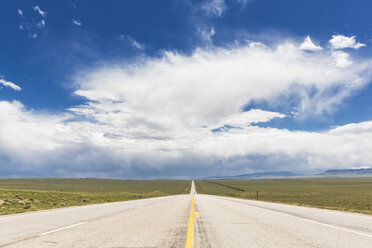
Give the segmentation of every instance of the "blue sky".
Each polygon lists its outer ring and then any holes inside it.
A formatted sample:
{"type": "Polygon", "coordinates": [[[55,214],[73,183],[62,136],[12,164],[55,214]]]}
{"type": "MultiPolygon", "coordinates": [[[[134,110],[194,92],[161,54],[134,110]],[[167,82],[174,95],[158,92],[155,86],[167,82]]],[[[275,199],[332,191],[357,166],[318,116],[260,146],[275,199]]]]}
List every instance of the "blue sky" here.
{"type": "Polygon", "coordinates": [[[372,86],[371,82],[372,32],[370,9],[372,5],[371,1],[219,0],[197,1],[42,1],[14,1],[0,2],[1,33],[0,46],[0,100],[2,107],[0,146],[1,177],[87,176],[133,178],[172,177],[176,178],[267,171],[292,170],[297,172],[314,173],[327,169],[371,166],[370,141],[372,130],[372,86]]]}

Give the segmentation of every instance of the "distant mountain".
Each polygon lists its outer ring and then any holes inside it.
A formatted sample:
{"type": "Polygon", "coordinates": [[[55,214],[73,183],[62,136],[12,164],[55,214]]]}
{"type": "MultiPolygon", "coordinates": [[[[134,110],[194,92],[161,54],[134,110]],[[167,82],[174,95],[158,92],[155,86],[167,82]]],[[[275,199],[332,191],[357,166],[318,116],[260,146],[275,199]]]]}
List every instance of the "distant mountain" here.
{"type": "Polygon", "coordinates": [[[328,170],[321,174],[323,176],[372,176],[372,168],[364,168],[362,169],[338,169],[328,170]]]}
{"type": "Polygon", "coordinates": [[[290,177],[303,176],[300,174],[298,174],[287,171],[280,171],[278,172],[260,172],[248,174],[244,174],[232,176],[215,176],[203,178],[204,180],[213,179],[239,179],[258,178],[283,178],[290,177]]]}
{"type": "Polygon", "coordinates": [[[277,172],[256,172],[258,173],[245,174],[233,176],[234,179],[253,178],[272,178],[285,177],[289,177],[302,176],[299,174],[294,173],[287,171],[281,171],[277,172]]]}

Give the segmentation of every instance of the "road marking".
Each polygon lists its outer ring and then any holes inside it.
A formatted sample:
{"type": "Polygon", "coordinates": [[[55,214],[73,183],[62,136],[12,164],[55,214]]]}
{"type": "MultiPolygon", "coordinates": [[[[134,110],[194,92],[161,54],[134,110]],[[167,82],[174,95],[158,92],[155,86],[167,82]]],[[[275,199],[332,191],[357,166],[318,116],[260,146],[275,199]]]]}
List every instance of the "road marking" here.
{"type": "Polygon", "coordinates": [[[328,227],[329,227],[340,230],[364,236],[371,238],[372,238],[372,236],[371,234],[367,234],[365,233],[359,232],[345,228],[332,225],[320,222],[313,220],[303,218],[288,214],[280,212],[279,212],[272,210],[264,209],[279,214],[290,217],[302,220],[303,221],[316,224],[322,225],[328,227]]]}
{"type": "Polygon", "coordinates": [[[80,222],[72,225],[71,225],[63,227],[53,230],[46,232],[43,233],[38,236],[41,236],[47,235],[49,234],[60,231],[66,229],[81,225],[87,222],[80,222]]]}
{"type": "Polygon", "coordinates": [[[221,197],[220,198],[238,203],[261,209],[275,213],[281,215],[294,218],[297,219],[307,222],[315,224],[323,225],[324,226],[329,227],[340,230],[355,234],[361,235],[367,237],[372,238],[372,234],[369,234],[356,231],[341,227],[329,224],[324,223],[317,221],[304,218],[289,214],[274,210],[268,209],[267,208],[254,205],[251,205],[251,204],[233,200],[227,199],[221,197]]]}
{"type": "Polygon", "coordinates": [[[198,218],[199,216],[199,212],[195,211],[195,217],[198,218]]]}
{"type": "Polygon", "coordinates": [[[43,210],[40,212],[28,214],[21,214],[17,215],[17,214],[13,216],[5,216],[1,218],[0,219],[0,223],[4,222],[18,218],[27,217],[31,216],[38,215],[42,214],[47,213],[47,214],[59,211],[62,209],[58,209],[56,210],[43,210]]]}
{"type": "MultiPolygon", "coordinates": [[[[127,204],[130,202],[126,201],[121,201],[123,202],[112,202],[104,203],[92,204],[81,206],[77,206],[65,207],[57,209],[49,210],[51,209],[42,210],[32,213],[23,213],[8,215],[0,216],[0,223],[9,222],[7,221],[12,221],[15,219],[30,217],[35,216],[45,217],[46,216],[56,212],[58,213],[62,213],[69,210],[79,209],[85,208],[89,210],[89,209],[106,205],[106,206],[111,205],[117,206],[118,205],[127,204]]],[[[132,200],[131,204],[136,204],[134,203],[149,201],[149,202],[154,201],[156,201],[163,197],[171,198],[182,197],[181,195],[175,195],[171,196],[164,196],[153,198],[142,199],[132,200]]]]}
{"type": "Polygon", "coordinates": [[[188,226],[187,235],[186,241],[185,248],[193,248],[194,244],[194,225],[193,221],[194,209],[194,197],[192,197],[192,201],[190,210],[190,214],[188,226]]]}

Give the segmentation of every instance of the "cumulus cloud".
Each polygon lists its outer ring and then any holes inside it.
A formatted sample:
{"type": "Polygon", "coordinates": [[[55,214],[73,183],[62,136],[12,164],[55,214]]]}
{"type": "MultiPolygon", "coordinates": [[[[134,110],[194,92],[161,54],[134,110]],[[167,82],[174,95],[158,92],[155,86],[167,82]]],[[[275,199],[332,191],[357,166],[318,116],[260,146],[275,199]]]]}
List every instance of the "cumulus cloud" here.
{"type": "Polygon", "coordinates": [[[307,50],[314,51],[322,50],[323,48],[314,44],[311,39],[310,36],[307,36],[304,41],[300,46],[299,49],[303,50],[307,50]]]}
{"type": "MultiPolygon", "coordinates": [[[[361,123],[351,124],[353,127],[351,132],[347,126],[335,128],[327,132],[319,132],[291,131],[272,128],[262,128],[253,126],[249,126],[244,129],[232,129],[227,133],[219,133],[207,139],[205,139],[195,146],[195,149],[204,153],[208,156],[219,156],[229,160],[248,158],[249,161],[261,160],[257,158],[266,157],[265,164],[262,166],[268,169],[277,169],[275,163],[281,164],[281,169],[286,168],[302,170],[305,168],[309,170],[322,168],[349,167],[356,165],[372,166],[372,163],[367,160],[371,158],[367,148],[372,144],[370,140],[372,136],[371,128],[372,122],[361,123]],[[288,162],[287,166],[283,164],[284,161],[288,162]]],[[[253,162],[254,169],[260,168],[260,165],[253,162]]]]}
{"type": "Polygon", "coordinates": [[[80,20],[74,19],[73,18],[72,22],[74,25],[81,26],[82,24],[80,20]]]}
{"type": "Polygon", "coordinates": [[[347,125],[322,132],[296,131],[253,125],[262,122],[269,122],[275,118],[292,118],[281,113],[259,109],[246,109],[253,101],[272,102],[285,108],[290,98],[300,114],[310,112],[321,114],[325,111],[332,111],[348,96],[368,83],[371,77],[370,62],[348,56],[347,60],[353,62],[344,69],[345,64],[331,52],[322,50],[312,53],[302,51],[297,43],[285,42],[273,46],[248,44],[232,48],[218,48],[198,49],[188,55],[168,51],[163,56],[143,58],[132,64],[117,64],[89,70],[76,75],[75,84],[78,89],[73,93],[87,99],[84,104],[71,107],[68,112],[56,115],[29,110],[17,102],[0,102],[0,124],[2,128],[0,135],[0,172],[4,175],[39,175],[46,172],[50,176],[91,176],[135,178],[142,177],[192,177],[219,174],[232,174],[252,171],[275,170],[313,171],[337,167],[372,166],[370,148],[372,144],[372,121],[347,125]]]}
{"type": "Polygon", "coordinates": [[[5,79],[0,79],[0,85],[4,85],[3,86],[11,88],[16,91],[20,91],[21,89],[22,88],[12,82],[4,80],[5,79]]]}
{"type": "Polygon", "coordinates": [[[106,121],[114,120],[113,124],[69,120],[70,116],[64,116],[41,114],[26,110],[19,102],[0,102],[1,111],[0,120],[3,132],[0,136],[0,158],[2,175],[10,176],[81,176],[139,178],[165,177],[190,177],[221,174],[231,175],[235,173],[263,170],[317,171],[332,168],[346,168],[356,166],[372,166],[370,148],[372,144],[372,122],[356,123],[334,128],[326,132],[291,131],[283,129],[265,128],[250,125],[236,129],[229,129],[222,132],[215,133],[204,130],[180,137],[172,137],[172,139],[159,139],[137,135],[132,137],[126,134],[128,126],[120,128],[118,118],[110,118],[111,113],[107,113],[106,121]]]}
{"type": "Polygon", "coordinates": [[[1,113],[0,120],[2,129],[2,133],[1,137],[3,146],[4,149],[16,151],[23,148],[28,147],[27,150],[31,151],[42,152],[42,150],[51,151],[59,147],[59,143],[64,143],[62,142],[69,139],[65,132],[63,135],[64,126],[63,121],[65,118],[47,114],[39,114],[32,111],[27,111],[21,103],[17,101],[10,102],[4,101],[0,101],[1,113]],[[56,134],[57,134],[60,130],[60,135],[57,139],[50,136],[56,134]]]}
{"type": "Polygon", "coordinates": [[[365,46],[366,45],[359,42],[356,42],[356,36],[352,36],[348,37],[343,35],[332,35],[332,39],[329,40],[330,47],[334,49],[338,49],[351,48],[358,49],[365,46]]]}
{"type": "MultiPolygon", "coordinates": [[[[109,100],[114,101],[125,101],[128,108],[136,108],[134,112],[146,111],[145,115],[157,112],[162,116],[179,115],[185,120],[189,118],[200,121],[211,122],[222,116],[238,113],[244,105],[256,100],[267,101],[272,101],[279,97],[293,94],[298,96],[296,104],[302,112],[311,111],[319,112],[332,110],[336,102],[329,101],[328,91],[339,89],[337,96],[342,95],[366,84],[369,80],[370,62],[361,60],[350,65],[347,71],[340,68],[346,63],[326,52],[311,54],[305,53],[297,49],[296,44],[284,43],[274,47],[256,46],[249,45],[231,49],[196,50],[192,55],[183,55],[171,52],[166,53],[161,59],[148,59],[145,63],[129,65],[123,68],[115,66],[88,73],[77,79],[80,89],[74,93],[93,101],[109,100]],[[172,102],[169,107],[165,102],[172,102]]],[[[348,61],[353,59],[348,56],[348,61]]]]}
{"type": "Polygon", "coordinates": [[[349,54],[342,51],[335,51],[331,53],[335,60],[335,66],[341,68],[350,66],[352,63],[351,59],[350,61],[350,56],[349,54]]]}

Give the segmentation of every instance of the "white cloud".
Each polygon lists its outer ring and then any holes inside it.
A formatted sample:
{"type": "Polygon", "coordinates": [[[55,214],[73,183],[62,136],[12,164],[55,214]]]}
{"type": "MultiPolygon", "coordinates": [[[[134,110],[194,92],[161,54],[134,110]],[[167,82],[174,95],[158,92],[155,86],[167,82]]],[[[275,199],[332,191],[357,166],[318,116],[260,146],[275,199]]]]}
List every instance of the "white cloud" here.
{"type": "Polygon", "coordinates": [[[1,138],[2,147],[7,149],[16,151],[25,148],[29,151],[42,152],[43,150],[48,151],[52,151],[60,146],[60,143],[69,139],[67,134],[62,131],[67,129],[63,122],[67,117],[56,116],[45,114],[38,114],[32,111],[27,111],[21,103],[17,101],[10,102],[4,101],[0,101],[0,107],[1,111],[0,120],[3,134],[1,138]],[[58,137],[51,137],[58,133],[62,135],[58,137]]]}
{"type": "Polygon", "coordinates": [[[46,172],[48,176],[100,176],[105,177],[198,176],[218,174],[232,174],[258,170],[277,170],[314,171],[338,167],[372,166],[372,122],[350,124],[322,132],[293,131],[267,127],[260,127],[252,124],[287,117],[281,113],[256,109],[244,111],[251,102],[260,101],[286,109],[289,100],[294,101],[288,108],[296,107],[300,113],[332,111],[348,96],[368,83],[371,77],[370,62],[348,56],[347,60],[352,61],[347,70],[339,67],[344,65],[331,52],[322,50],[316,53],[308,53],[298,49],[298,44],[286,42],[275,46],[253,45],[249,44],[235,48],[218,48],[198,49],[189,55],[167,52],[162,57],[141,59],[138,63],[107,66],[76,75],[76,89],[75,94],[86,98],[86,103],[69,109],[68,113],[56,115],[28,110],[18,102],[0,102],[0,124],[2,128],[0,135],[0,174],[5,175],[39,175],[46,172]],[[222,129],[219,133],[211,130],[225,126],[238,127],[222,129]]]}
{"type": "Polygon", "coordinates": [[[355,36],[348,37],[343,35],[332,35],[332,39],[329,40],[330,47],[334,49],[338,49],[351,48],[358,49],[365,46],[366,45],[359,42],[356,42],[355,36]]]}
{"type": "Polygon", "coordinates": [[[175,136],[170,136],[168,139],[157,137],[157,133],[151,133],[152,136],[145,136],[140,127],[136,127],[140,122],[128,123],[125,113],[118,114],[118,106],[113,106],[110,113],[100,113],[103,122],[69,121],[70,115],[61,115],[39,114],[25,109],[19,102],[4,102],[0,103],[0,123],[3,131],[0,137],[0,155],[2,175],[65,176],[135,177],[178,176],[201,176],[219,174],[236,174],[249,171],[267,170],[317,171],[332,168],[345,168],[365,166],[372,166],[370,148],[372,144],[372,122],[355,123],[322,132],[291,131],[283,129],[265,128],[250,125],[215,133],[201,129],[175,136]]]}
{"type": "MultiPolygon", "coordinates": [[[[200,5],[198,5],[198,9],[200,6],[201,8],[205,13],[208,17],[220,17],[226,12],[228,8],[226,3],[225,0],[206,0],[200,5]]],[[[248,2],[252,2],[255,0],[237,0],[235,1],[243,7],[245,7],[248,2]]]]}
{"type": "Polygon", "coordinates": [[[128,35],[120,35],[119,39],[122,41],[125,41],[123,40],[128,41],[132,48],[134,48],[140,50],[144,50],[145,48],[145,46],[144,45],[140,43],[132,37],[128,35]]]}
{"type": "Polygon", "coordinates": [[[45,26],[45,22],[46,21],[42,20],[38,23],[37,22],[37,26],[41,29],[43,29],[45,26]]]}
{"type": "MultiPolygon", "coordinates": [[[[197,50],[190,57],[170,52],[160,59],[148,59],[146,63],[136,64],[122,68],[115,66],[92,72],[77,80],[81,87],[76,94],[93,101],[109,100],[114,101],[125,101],[128,108],[135,108],[135,112],[147,111],[143,114],[167,116],[176,114],[187,120],[201,122],[213,122],[221,116],[239,113],[242,106],[253,101],[274,101],[278,97],[294,94],[298,96],[296,104],[302,112],[314,112],[331,111],[335,104],[339,104],[340,99],[330,98],[329,91],[334,92],[334,88],[341,89],[334,96],[342,97],[349,92],[365,85],[369,81],[370,65],[367,61],[361,60],[350,65],[347,71],[343,70],[340,66],[345,66],[345,61],[337,60],[326,51],[314,54],[304,53],[296,48],[296,44],[284,43],[275,47],[255,46],[248,45],[234,49],[219,49],[197,50]],[[171,106],[167,106],[166,102],[172,102],[171,106]]],[[[348,61],[352,61],[352,57],[347,57],[348,61]]]]}
{"type": "Polygon", "coordinates": [[[370,122],[353,123],[344,125],[345,126],[334,127],[330,132],[330,133],[335,134],[344,134],[342,133],[355,134],[366,133],[372,132],[372,121],[368,121],[370,122]]]}
{"type": "Polygon", "coordinates": [[[218,126],[216,126],[216,129],[217,127],[226,125],[234,127],[245,127],[253,123],[268,122],[275,118],[282,118],[286,117],[285,115],[280,113],[268,111],[264,111],[259,109],[251,109],[251,110],[228,116],[224,119],[220,120],[218,126]]]}
{"type": "Polygon", "coordinates": [[[226,4],[224,0],[209,0],[207,1],[201,5],[202,10],[204,10],[208,17],[209,16],[214,17],[218,17],[222,16],[224,12],[227,8],[226,4]]]}
{"type": "Polygon", "coordinates": [[[215,34],[215,31],[213,27],[209,29],[209,30],[205,28],[199,27],[198,29],[198,33],[200,37],[203,41],[209,43],[207,44],[212,44],[212,38],[215,34]]]}
{"type": "Polygon", "coordinates": [[[131,42],[132,47],[136,48],[140,50],[143,50],[144,48],[144,46],[135,40],[134,39],[130,39],[130,44],[131,42]]]}
{"type": "Polygon", "coordinates": [[[23,17],[23,11],[21,9],[17,9],[17,13],[22,17],[23,17]]]}
{"type": "Polygon", "coordinates": [[[331,53],[335,60],[335,63],[336,67],[340,67],[341,68],[350,66],[352,63],[351,59],[350,61],[350,56],[349,54],[342,51],[334,51],[331,53]]]}
{"type": "MultiPolygon", "coordinates": [[[[265,48],[266,46],[266,45],[260,42],[258,42],[250,40],[245,40],[245,41],[249,46],[251,48],[258,47],[265,48]]],[[[236,45],[240,43],[237,43],[235,42],[236,45]]]]}
{"type": "MultiPolygon", "coordinates": [[[[288,168],[291,170],[305,170],[335,168],[349,168],[355,165],[371,166],[372,164],[369,160],[372,156],[368,150],[372,143],[372,132],[371,128],[365,130],[365,126],[372,127],[372,122],[353,124],[353,132],[342,130],[343,127],[332,129],[327,132],[320,132],[292,131],[269,128],[262,128],[254,126],[249,126],[244,129],[231,129],[232,131],[215,135],[204,139],[193,148],[207,156],[218,156],[222,159],[240,158],[259,157],[266,157],[265,164],[260,166],[277,169],[275,163],[281,164],[281,169],[288,168]],[[290,164],[286,167],[282,162],[286,161],[290,164]]],[[[259,168],[258,161],[249,161],[259,168]]]]}
{"type": "Polygon", "coordinates": [[[21,89],[22,88],[12,82],[4,80],[5,79],[0,79],[0,85],[4,85],[3,86],[12,88],[13,90],[20,91],[21,89]]]}
{"type": "Polygon", "coordinates": [[[34,6],[33,8],[38,14],[44,18],[45,18],[47,13],[46,12],[41,10],[39,6],[35,5],[37,6],[34,6]]]}
{"type": "Polygon", "coordinates": [[[307,36],[304,41],[300,46],[299,49],[303,50],[307,50],[314,51],[322,50],[323,48],[314,44],[311,39],[310,36],[307,36]]]}
{"type": "MultiPolygon", "coordinates": [[[[24,15],[22,10],[18,9],[18,14],[22,17],[21,22],[18,29],[28,34],[29,37],[33,39],[39,37],[37,36],[41,33],[46,33],[47,31],[46,27],[46,23],[44,19],[41,19],[38,21],[32,18],[28,18],[24,15]]],[[[46,12],[42,11],[38,6],[34,6],[33,8],[42,18],[46,17],[46,12]]]]}
{"type": "MultiPolygon", "coordinates": [[[[293,154],[284,150],[287,135],[291,136],[296,147],[296,141],[301,142],[301,134],[308,138],[322,136],[316,133],[300,133],[274,129],[254,127],[251,123],[269,121],[273,118],[284,118],[283,114],[259,110],[242,112],[242,108],[253,101],[266,101],[285,106],[286,102],[278,99],[291,94],[291,99],[299,99],[295,104],[301,113],[312,112],[320,114],[325,111],[331,111],[355,90],[365,85],[370,79],[369,63],[362,60],[353,62],[346,71],[339,67],[344,65],[327,51],[312,54],[304,53],[294,44],[286,43],[272,47],[250,44],[234,49],[220,49],[196,50],[194,54],[188,56],[175,53],[166,53],[164,57],[159,59],[149,59],[144,63],[121,67],[115,66],[91,72],[76,79],[81,88],[74,93],[87,98],[89,104],[70,109],[75,113],[100,123],[106,138],[116,141],[99,141],[105,144],[116,144],[127,151],[136,151],[159,152],[173,156],[189,153],[198,158],[213,158],[220,162],[241,157],[259,156],[267,158],[274,154],[285,157],[286,161],[307,160],[307,150],[304,146],[293,154]],[[211,134],[211,130],[225,125],[239,127],[239,129],[228,129],[216,134],[211,134]],[[270,150],[265,150],[273,138],[279,143],[270,150]],[[253,149],[264,134],[260,148],[253,149]]],[[[325,158],[319,158],[316,152],[312,152],[311,163],[315,165],[318,158],[321,163],[325,158]]],[[[323,161],[321,166],[327,166],[323,161]]]]}
{"type": "Polygon", "coordinates": [[[80,20],[74,19],[72,21],[74,25],[81,26],[82,24],[80,20]]]}
{"type": "Polygon", "coordinates": [[[247,3],[255,1],[256,0],[235,0],[244,7],[247,3]]]}

